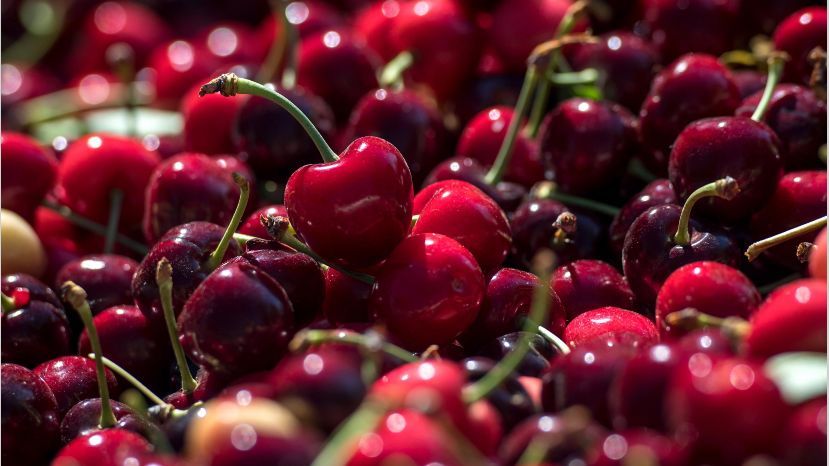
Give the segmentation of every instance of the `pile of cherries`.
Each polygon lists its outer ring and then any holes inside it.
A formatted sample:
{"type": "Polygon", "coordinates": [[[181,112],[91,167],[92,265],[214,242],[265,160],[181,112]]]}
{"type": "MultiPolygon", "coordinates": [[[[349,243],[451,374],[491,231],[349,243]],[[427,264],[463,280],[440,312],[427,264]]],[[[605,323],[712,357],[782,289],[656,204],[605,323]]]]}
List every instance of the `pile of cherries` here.
{"type": "Polygon", "coordinates": [[[255,0],[228,2],[217,0],[20,0],[3,7],[2,122],[2,461],[4,465],[160,466],[309,465],[812,466],[827,461],[826,354],[827,328],[826,5],[808,0],[255,0]],[[115,108],[126,116],[116,132],[87,132],[88,117],[115,108]],[[182,124],[168,133],[148,134],[141,122],[152,110],[182,124]],[[52,138],[55,120],[66,122],[61,136],[52,138]]]}

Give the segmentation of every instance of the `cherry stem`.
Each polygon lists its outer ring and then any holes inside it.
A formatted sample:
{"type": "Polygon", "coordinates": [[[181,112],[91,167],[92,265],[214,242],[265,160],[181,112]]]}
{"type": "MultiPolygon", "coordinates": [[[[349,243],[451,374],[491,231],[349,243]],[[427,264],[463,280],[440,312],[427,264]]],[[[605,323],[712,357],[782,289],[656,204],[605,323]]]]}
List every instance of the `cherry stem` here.
{"type": "Polygon", "coordinates": [[[712,327],[722,329],[732,340],[740,340],[750,332],[751,328],[751,324],[747,321],[741,318],[735,316],[722,318],[703,313],[693,308],[688,308],[673,312],[665,316],[665,322],[668,326],[690,330],[712,327]]]}
{"type": "MultiPolygon", "coordinates": [[[[148,399],[155,404],[164,407],[171,406],[158,396],[125,369],[113,361],[105,357],[101,357],[102,361],[105,367],[128,382],[140,392],[148,399]]],[[[94,354],[89,353],[88,357],[93,358],[94,354]]]]}
{"type": "Polygon", "coordinates": [[[52,47],[62,31],[69,4],[62,1],[51,1],[27,0],[16,8],[20,13],[21,21],[26,30],[25,34],[5,49],[3,61],[8,63],[23,62],[32,65],[38,62],[52,47]]]}
{"type": "Polygon", "coordinates": [[[773,95],[776,86],[781,78],[785,62],[788,60],[788,55],[783,52],[771,52],[767,60],[768,66],[767,81],[761,99],[751,117],[751,119],[758,122],[762,121],[773,95]]]}
{"type": "Polygon", "coordinates": [[[362,403],[360,407],[344,421],[340,425],[325,444],[322,450],[314,460],[311,466],[319,466],[342,465],[346,464],[356,448],[359,438],[371,431],[376,427],[388,410],[384,403],[371,397],[362,403]]]}
{"type": "Polygon", "coordinates": [[[135,57],[132,48],[127,44],[123,42],[119,42],[110,46],[106,52],[106,58],[115,74],[125,90],[122,103],[129,113],[127,120],[127,134],[133,137],[137,135],[138,128],[136,111],[137,105],[136,95],[134,83],[136,78],[135,57]]]}
{"type": "Polygon", "coordinates": [[[306,115],[292,102],[287,98],[273,89],[248,79],[238,77],[233,73],[226,73],[212,80],[201,87],[199,94],[201,96],[218,92],[227,97],[239,94],[245,94],[257,96],[270,100],[284,109],[302,126],[317,148],[325,162],[332,162],[338,160],[338,157],[325,140],[323,136],[306,115]]]}
{"type": "MultiPolygon", "coordinates": [[[[102,102],[91,104],[83,102],[79,103],[78,96],[81,88],[69,88],[26,100],[14,109],[15,114],[19,115],[19,119],[27,128],[37,124],[56,120],[68,116],[83,113],[89,111],[123,107],[124,94],[128,92],[127,87],[119,83],[112,83],[109,85],[110,91],[108,97],[102,102]]],[[[152,99],[146,90],[136,87],[131,87],[135,92],[134,101],[136,106],[144,106],[150,104],[152,99]]]]}
{"type": "Polygon", "coordinates": [[[512,351],[508,354],[479,380],[466,386],[463,391],[463,398],[466,403],[470,404],[482,399],[499,386],[515,371],[530,349],[530,340],[548,313],[550,300],[549,282],[551,270],[555,261],[555,257],[551,250],[541,250],[533,259],[533,270],[538,278],[538,283],[534,291],[530,312],[523,324],[523,333],[512,351]]]}
{"type": "Polygon", "coordinates": [[[401,52],[386,64],[380,73],[379,80],[380,86],[384,88],[401,89],[404,87],[403,74],[407,69],[411,67],[414,62],[415,58],[412,52],[408,51],[401,52]]]}
{"type": "Polygon", "coordinates": [[[731,50],[724,53],[719,57],[719,61],[729,67],[740,66],[753,68],[758,66],[758,58],[755,54],[747,50],[738,49],[734,50],[731,50]]]}
{"type": "Polygon", "coordinates": [[[239,246],[244,247],[250,240],[262,239],[257,237],[236,232],[236,233],[233,234],[233,239],[236,240],[239,245],[239,246]]]}
{"type": "Polygon", "coordinates": [[[687,246],[690,242],[690,234],[689,229],[690,215],[693,208],[698,200],[708,197],[717,197],[729,200],[733,199],[739,192],[739,187],[735,179],[727,175],[726,177],[702,186],[690,194],[682,208],[675,235],[674,236],[674,242],[680,246],[687,246]]]}
{"type": "Polygon", "coordinates": [[[559,201],[568,205],[579,207],[614,217],[620,212],[620,208],[589,199],[564,193],[558,192],[556,183],[549,181],[543,181],[536,184],[532,189],[531,196],[536,199],[547,199],[559,201]]]}
{"type": "Polygon", "coordinates": [[[104,249],[104,254],[110,254],[113,252],[117,234],[123,203],[123,192],[119,189],[115,189],[110,192],[110,206],[108,222],[106,229],[104,249]]]}
{"type": "Polygon", "coordinates": [[[289,346],[293,352],[301,350],[310,346],[314,346],[329,343],[336,343],[352,345],[373,352],[381,352],[400,360],[407,362],[417,362],[419,359],[410,352],[400,347],[385,341],[381,338],[379,334],[373,333],[367,335],[349,331],[341,330],[303,330],[296,335],[289,346]]]}
{"type": "Polygon", "coordinates": [[[419,214],[414,214],[416,215],[412,215],[412,218],[410,224],[410,228],[414,228],[414,227],[419,219],[419,214]]]}
{"type": "Polygon", "coordinates": [[[827,216],[824,216],[804,224],[790,229],[754,243],[749,246],[745,252],[745,256],[751,261],[755,260],[761,253],[768,249],[786,242],[797,237],[823,228],[827,223],[827,216]]]}
{"type": "Polygon", "coordinates": [[[101,402],[101,413],[98,426],[103,429],[114,426],[116,422],[112,409],[103,360],[103,354],[98,334],[93,319],[93,315],[88,303],[86,292],[72,281],[66,281],[61,287],[63,297],[78,313],[86,330],[93,353],[96,367],[96,374],[101,402]]]}
{"type": "Polygon", "coordinates": [[[9,297],[4,293],[0,293],[0,295],[2,298],[2,313],[10,312],[16,310],[16,306],[13,298],[9,297]]]}
{"type": "Polygon", "coordinates": [[[187,394],[191,393],[195,390],[197,383],[190,370],[183,349],[179,340],[173,304],[172,293],[173,282],[172,275],[172,268],[171,264],[167,258],[163,257],[158,263],[156,273],[156,282],[158,286],[166,326],[180,374],[182,391],[187,394]]]}
{"type": "Polygon", "coordinates": [[[816,246],[814,243],[808,242],[802,242],[797,245],[796,255],[800,263],[808,263],[810,255],[812,251],[816,246]]]}
{"type": "Polygon", "coordinates": [[[812,89],[819,98],[825,102],[826,100],[827,76],[827,55],[825,50],[821,47],[816,47],[810,51],[808,57],[809,61],[813,66],[812,73],[810,77],[809,84],[812,89]]]}
{"type": "Polygon", "coordinates": [[[233,215],[219,243],[208,259],[206,266],[208,270],[215,270],[221,263],[232,239],[243,219],[246,207],[249,199],[250,187],[248,180],[241,174],[234,172],[232,175],[234,181],[240,190],[240,195],[233,215]]]}
{"type": "MultiPolygon", "coordinates": [[[[41,203],[42,206],[56,213],[74,225],[85,229],[98,235],[105,236],[107,231],[106,227],[74,212],[68,207],[59,204],[49,199],[44,199],[41,203]]],[[[144,245],[120,233],[116,235],[116,241],[121,244],[137,253],[145,256],[149,249],[144,245]]]]}
{"type": "MultiPolygon", "coordinates": [[[[287,13],[286,8],[288,4],[286,0],[270,0],[271,11],[275,22],[275,28],[278,27],[278,32],[275,36],[264,63],[260,67],[256,76],[257,81],[264,82],[270,82],[274,80],[277,72],[281,65],[288,65],[290,61],[284,59],[293,54],[293,49],[296,45],[295,40],[294,27],[287,18],[287,13]]],[[[286,71],[283,71],[283,88],[286,88],[284,80],[286,71]]]]}
{"type": "Polygon", "coordinates": [[[571,86],[592,84],[596,83],[599,77],[598,71],[594,68],[588,68],[583,70],[571,72],[548,73],[544,74],[544,78],[549,81],[551,85],[566,86],[571,86]]]}
{"type": "Polygon", "coordinates": [[[551,331],[543,326],[539,325],[537,328],[537,333],[545,339],[555,348],[558,353],[562,354],[566,354],[570,353],[571,349],[561,338],[556,335],[551,331]]]}
{"type": "Polygon", "coordinates": [[[271,237],[276,241],[308,256],[321,264],[334,269],[357,280],[367,284],[374,284],[374,278],[370,275],[362,273],[350,271],[338,265],[326,261],[312,250],[295,236],[295,231],[291,226],[287,217],[274,215],[270,216],[261,215],[260,222],[266,229],[271,237]]]}

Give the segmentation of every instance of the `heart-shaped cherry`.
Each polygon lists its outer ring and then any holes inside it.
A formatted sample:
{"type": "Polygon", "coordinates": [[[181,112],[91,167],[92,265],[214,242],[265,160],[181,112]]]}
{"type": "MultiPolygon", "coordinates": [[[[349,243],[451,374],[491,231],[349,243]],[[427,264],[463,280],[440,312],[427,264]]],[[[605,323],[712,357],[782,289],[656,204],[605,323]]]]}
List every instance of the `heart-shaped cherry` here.
{"type": "Polygon", "coordinates": [[[663,179],[658,179],[651,182],[647,185],[638,193],[629,199],[622,207],[619,212],[614,218],[609,231],[611,248],[614,253],[621,254],[625,238],[630,227],[637,217],[650,208],[658,205],[669,204],[678,204],[678,199],[669,180],[663,179]]]}
{"type": "Polygon", "coordinates": [[[564,331],[563,340],[572,348],[609,338],[618,339],[625,339],[637,345],[646,346],[657,342],[659,337],[654,322],[642,315],[635,312],[615,307],[608,306],[590,310],[580,314],[570,321],[564,331]]]}
{"type": "Polygon", "coordinates": [[[827,46],[825,31],[827,27],[827,14],[825,6],[812,6],[797,11],[793,13],[777,25],[773,35],[774,49],[784,51],[791,57],[791,61],[787,64],[785,77],[786,81],[794,82],[802,84],[808,84],[812,73],[813,67],[808,58],[810,52],[816,47],[822,47],[825,51],[827,46]]]}
{"type": "Polygon", "coordinates": [[[58,168],[57,161],[53,155],[43,148],[33,139],[23,134],[10,132],[3,132],[0,136],[0,149],[3,155],[0,159],[2,167],[2,188],[1,192],[3,208],[14,211],[31,222],[34,217],[34,211],[48,193],[54,186],[56,181],[58,168]]]}
{"type": "Polygon", "coordinates": [[[44,464],[53,453],[59,444],[58,429],[60,417],[55,397],[46,383],[36,374],[30,370],[15,364],[5,363],[0,366],[3,408],[2,420],[3,436],[3,445],[2,460],[11,465],[44,464]]]}

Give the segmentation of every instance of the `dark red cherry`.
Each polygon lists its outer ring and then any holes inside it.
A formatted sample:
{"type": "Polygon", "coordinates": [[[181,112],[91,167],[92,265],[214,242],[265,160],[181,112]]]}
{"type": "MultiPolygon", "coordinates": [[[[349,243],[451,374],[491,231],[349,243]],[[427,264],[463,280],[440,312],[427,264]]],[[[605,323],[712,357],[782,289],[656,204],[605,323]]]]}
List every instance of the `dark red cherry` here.
{"type": "Polygon", "coordinates": [[[570,56],[570,65],[577,70],[593,68],[599,72],[599,80],[597,84],[601,89],[604,98],[622,105],[632,111],[638,111],[646,96],[659,61],[656,51],[650,42],[626,31],[613,31],[601,35],[598,43],[579,45],[575,53],[570,56]]]}
{"type": "Polygon", "coordinates": [[[340,272],[332,268],[327,268],[324,273],[325,283],[324,301],[322,307],[325,318],[333,324],[354,323],[363,323],[370,322],[369,311],[369,301],[372,285],[340,272]]]}
{"type": "Polygon", "coordinates": [[[784,352],[806,351],[821,352],[826,351],[826,314],[827,290],[825,281],[814,279],[803,279],[782,286],[771,293],[750,318],[751,328],[745,340],[745,347],[747,355],[765,358],[784,352]]]}
{"type": "Polygon", "coordinates": [[[670,386],[665,408],[672,431],[681,441],[691,441],[691,453],[694,463],[726,466],[738,464],[754,455],[775,452],[780,438],[780,430],[787,417],[789,409],[773,382],[764,374],[761,365],[737,358],[715,361],[702,354],[699,360],[676,372],[670,386]]]}
{"type": "Polygon", "coordinates": [[[458,156],[447,159],[436,166],[429,174],[424,182],[424,190],[430,185],[441,181],[452,180],[464,181],[478,188],[498,203],[501,208],[508,212],[513,211],[521,202],[526,194],[526,189],[522,186],[515,183],[502,181],[493,186],[484,181],[487,171],[477,160],[467,157],[458,156]]]}
{"type": "Polygon", "coordinates": [[[441,159],[445,158],[448,147],[448,132],[435,103],[410,90],[395,91],[384,89],[377,89],[369,92],[359,101],[351,114],[343,135],[343,140],[352,140],[360,136],[374,136],[387,140],[399,150],[406,160],[411,172],[415,184],[419,185],[428,173],[441,159]]]}
{"type": "Polygon", "coordinates": [[[665,179],[657,179],[648,184],[638,193],[629,199],[621,208],[619,212],[614,218],[609,231],[611,247],[614,253],[621,254],[625,238],[630,227],[636,218],[651,207],[666,204],[677,204],[679,201],[670,182],[665,179]]]}
{"type": "Polygon", "coordinates": [[[643,159],[650,169],[660,174],[665,172],[671,147],[677,137],[688,124],[702,118],[726,115],[732,115],[741,102],[739,91],[728,69],[719,62],[716,57],[702,54],[689,54],[679,58],[658,74],[652,84],[648,95],[640,111],[640,135],[642,143],[648,151],[643,159]]]}
{"type": "Polygon", "coordinates": [[[390,41],[390,35],[394,22],[402,8],[401,1],[395,0],[387,0],[380,2],[372,2],[355,15],[353,29],[355,35],[360,38],[386,63],[394,58],[397,53],[390,41]]]}
{"type": "Polygon", "coordinates": [[[2,169],[2,188],[0,192],[3,208],[17,213],[29,221],[33,220],[35,210],[47,194],[54,186],[56,181],[58,168],[57,161],[52,153],[41,147],[34,139],[22,134],[10,132],[3,132],[0,136],[0,150],[2,154],[0,158],[0,165],[2,169]]]}
{"type": "MultiPolygon", "coordinates": [[[[241,156],[256,172],[262,178],[283,180],[301,166],[319,160],[319,153],[298,122],[288,113],[277,105],[261,97],[251,96],[241,105],[233,129],[233,141],[241,156]]],[[[290,89],[278,87],[278,91],[297,106],[310,119],[326,140],[333,141],[335,130],[334,114],[326,101],[302,87],[297,86],[290,89]]],[[[204,98],[212,97],[232,101],[240,98],[227,99],[221,96],[204,95],[204,98]]]]}
{"type": "Polygon", "coordinates": [[[673,439],[656,433],[646,429],[632,429],[610,434],[601,441],[588,456],[589,460],[588,466],[622,466],[631,462],[652,460],[662,466],[682,466],[687,464],[687,451],[677,442],[673,439]]]}
{"type": "MultiPolygon", "coordinates": [[[[477,113],[467,124],[461,134],[456,151],[457,155],[461,157],[467,157],[475,160],[485,167],[490,167],[496,159],[515,111],[510,107],[501,105],[484,109],[477,113]]],[[[544,167],[540,157],[538,145],[530,138],[519,132],[515,140],[510,161],[504,178],[528,188],[544,178],[544,167]]]]}
{"type": "Polygon", "coordinates": [[[18,116],[14,115],[12,104],[53,92],[61,88],[62,84],[60,80],[50,72],[41,67],[28,63],[24,64],[18,63],[3,63],[0,67],[0,74],[2,78],[2,84],[0,84],[0,93],[3,99],[3,111],[11,111],[4,120],[3,127],[7,125],[11,127],[19,125],[18,116]]]}
{"type": "Polygon", "coordinates": [[[427,86],[441,102],[453,96],[475,72],[482,46],[479,35],[474,23],[467,18],[462,8],[453,0],[425,0],[413,3],[404,2],[400,4],[400,13],[394,18],[389,33],[389,40],[395,53],[408,52],[413,55],[412,65],[404,72],[404,77],[416,84],[427,86]]]}
{"type": "Polygon", "coordinates": [[[387,257],[410,229],[413,192],[410,172],[404,158],[394,146],[381,139],[368,136],[356,139],[341,154],[338,160],[322,164],[306,165],[292,174],[285,187],[285,202],[291,224],[308,246],[323,258],[346,267],[358,268],[372,265],[387,257]]]}
{"type": "Polygon", "coordinates": [[[88,301],[93,314],[99,313],[105,309],[117,305],[126,305],[132,303],[133,299],[131,284],[133,276],[138,268],[138,263],[128,257],[112,254],[99,254],[95,255],[84,256],[74,261],[67,263],[58,273],[55,281],[57,290],[65,281],[73,281],[87,292],[88,301]]]}
{"type": "Polygon", "coordinates": [[[360,99],[369,91],[378,87],[376,72],[380,62],[377,56],[344,30],[328,30],[302,40],[299,47],[299,65],[297,71],[297,83],[324,100],[331,106],[337,121],[344,122],[360,99]]]}
{"type": "MultiPolygon", "coordinates": [[[[205,402],[219,395],[229,384],[233,382],[233,376],[211,370],[204,367],[199,367],[195,377],[196,383],[196,387],[193,391],[188,393],[181,389],[179,389],[165,397],[164,401],[169,404],[178,409],[186,410],[192,407],[195,402],[205,402]]],[[[173,375],[170,386],[175,387],[180,387],[181,383],[180,372],[175,364],[172,371],[173,375]]]]}
{"type": "Polygon", "coordinates": [[[786,465],[818,466],[822,465],[827,455],[826,441],[827,437],[827,415],[826,400],[821,398],[810,402],[797,408],[789,418],[783,431],[782,450],[779,454],[786,465]]]}
{"type": "MultiPolygon", "coordinates": [[[[101,430],[99,425],[101,416],[101,410],[102,406],[100,398],[90,398],[79,402],[70,409],[63,418],[60,425],[60,434],[61,444],[66,445],[76,438],[101,430]]],[[[125,404],[112,400],[110,402],[114,417],[118,421],[127,416],[137,417],[135,411],[125,404]]]]}
{"type": "MultiPolygon", "coordinates": [[[[788,170],[813,167],[817,164],[816,155],[820,147],[826,140],[826,104],[811,90],[803,86],[790,84],[781,84],[775,88],[762,121],[768,125],[778,137],[780,142],[780,153],[784,166],[788,170]]],[[[739,116],[750,117],[759,103],[763,92],[759,90],[743,100],[735,114],[739,116]]]]}
{"type": "Polygon", "coordinates": [[[786,52],[790,56],[790,60],[786,65],[786,69],[784,77],[786,81],[804,84],[808,84],[813,68],[808,56],[812,49],[816,47],[821,47],[826,50],[827,44],[825,31],[827,27],[827,15],[825,6],[812,6],[795,12],[778,24],[773,35],[775,49],[786,52]]]}
{"type": "Polygon", "coordinates": [[[689,332],[678,340],[677,344],[679,348],[688,353],[702,352],[708,354],[719,354],[731,356],[736,355],[733,340],[728,337],[726,333],[717,328],[703,328],[689,332]]]}
{"type": "MultiPolygon", "coordinates": [[[[537,409],[529,394],[519,380],[517,374],[510,376],[495,389],[490,392],[485,398],[497,412],[504,431],[508,432],[519,423],[536,413],[537,409]]],[[[495,361],[480,357],[473,357],[462,360],[461,365],[470,383],[480,380],[494,367],[495,361]]],[[[491,449],[498,445],[492,445],[491,449]]]]}
{"type": "MultiPolygon", "coordinates": [[[[286,18],[295,27],[300,38],[304,39],[326,30],[334,29],[343,25],[343,19],[338,11],[326,2],[314,0],[305,0],[289,3],[285,9],[286,18]]],[[[269,50],[273,45],[281,26],[271,14],[260,23],[258,31],[260,47],[263,51],[269,50]]]]}
{"type": "MultiPolygon", "coordinates": [[[[81,400],[97,397],[99,393],[94,360],[84,356],[64,356],[43,363],[34,368],[34,372],[41,377],[51,390],[57,400],[58,412],[62,419],[66,412],[81,400]]],[[[106,368],[105,372],[110,393],[116,396],[118,386],[115,375],[106,368]]]]}
{"type": "Polygon", "coordinates": [[[249,26],[243,23],[223,21],[211,24],[201,29],[193,38],[194,46],[202,53],[208,55],[210,59],[214,59],[222,65],[235,65],[241,63],[260,63],[264,61],[267,50],[257,50],[258,38],[255,31],[249,26]]]}
{"type": "Polygon", "coordinates": [[[759,292],[750,280],[738,270],[727,265],[710,261],[702,261],[687,264],[673,271],[663,283],[657,296],[655,310],[657,327],[663,338],[680,336],[686,333],[680,328],[673,327],[664,320],[670,313],[692,308],[702,313],[724,318],[733,316],[747,318],[752,315],[760,304],[761,300],[759,292]]]}
{"type": "Polygon", "coordinates": [[[281,285],[260,268],[247,263],[228,263],[216,269],[195,289],[178,318],[179,338],[185,350],[196,363],[222,373],[233,374],[243,374],[272,368],[282,356],[293,333],[293,310],[287,295],[281,285]]]}
{"type": "MultiPolygon", "coordinates": [[[[762,208],[753,215],[750,225],[751,240],[758,241],[826,215],[827,207],[827,174],[825,170],[790,172],[779,179],[772,195],[762,208]]],[[[797,259],[796,251],[799,242],[816,242],[817,232],[803,235],[768,249],[763,256],[777,265],[800,271],[803,267],[797,259]]]]}
{"type": "Polygon", "coordinates": [[[739,90],[740,95],[743,100],[743,106],[745,103],[745,99],[759,91],[762,91],[766,85],[767,75],[759,71],[751,69],[744,69],[742,70],[732,70],[732,78],[739,90]]]}
{"type": "Polygon", "coordinates": [[[185,150],[195,152],[209,154],[225,154],[237,152],[233,139],[233,129],[239,115],[240,109],[246,102],[246,98],[226,99],[219,95],[209,95],[198,98],[198,88],[193,88],[183,95],[180,105],[180,111],[184,120],[183,133],[185,150]]]}
{"type": "Polygon", "coordinates": [[[52,305],[59,309],[63,310],[63,304],[51,288],[36,278],[26,274],[19,273],[3,275],[0,281],[2,288],[2,293],[16,299],[16,303],[23,306],[25,300],[19,301],[14,295],[17,293],[22,293],[24,289],[28,295],[28,301],[43,301],[52,305]]]}
{"type": "Polygon", "coordinates": [[[55,398],[47,384],[32,371],[16,364],[4,363],[0,368],[0,373],[2,392],[2,462],[11,465],[45,464],[59,444],[58,430],[60,417],[55,398]]]}
{"type": "Polygon", "coordinates": [[[412,228],[411,234],[435,233],[447,236],[457,241],[473,254],[484,273],[488,274],[497,269],[507,255],[511,242],[511,234],[507,217],[492,199],[471,184],[455,180],[448,180],[429,185],[415,197],[413,213],[419,215],[418,220],[412,228]]]}
{"type": "MultiPolygon", "coordinates": [[[[557,355],[556,351],[548,340],[536,333],[528,334],[530,350],[516,369],[516,374],[521,376],[538,377],[550,366],[550,360],[554,359],[557,355]]],[[[496,361],[500,361],[508,354],[515,349],[521,337],[526,335],[524,332],[514,332],[500,336],[484,345],[478,353],[483,356],[496,361]]]]}
{"type": "Polygon", "coordinates": [[[376,279],[370,300],[370,312],[386,325],[390,333],[405,346],[414,349],[423,349],[433,344],[440,345],[450,343],[474,321],[478,313],[485,291],[483,275],[473,255],[457,241],[439,234],[426,233],[411,236],[402,241],[376,272],[376,279]]]}
{"type": "Polygon", "coordinates": [[[580,413],[575,420],[581,424],[572,425],[573,421],[560,416],[549,414],[541,414],[530,417],[514,428],[505,439],[499,449],[498,457],[503,465],[517,465],[523,454],[534,439],[556,438],[561,440],[551,444],[543,458],[546,462],[541,464],[554,464],[583,463],[590,445],[594,445],[606,435],[606,430],[588,418],[585,423],[586,413],[580,413]]]}
{"type": "Polygon", "coordinates": [[[205,49],[190,41],[180,39],[158,45],[151,54],[148,63],[151,80],[154,84],[157,104],[171,108],[176,108],[184,94],[199,82],[207,79],[221,64],[220,60],[205,49]]]}
{"type": "Polygon", "coordinates": [[[142,436],[124,429],[110,428],[77,438],[62,448],[53,460],[53,464],[59,465],[68,464],[80,464],[92,466],[105,466],[117,464],[125,459],[133,456],[152,452],[152,446],[142,436]]]}
{"type": "Polygon", "coordinates": [[[99,223],[106,224],[109,216],[111,192],[119,189],[123,195],[123,199],[119,224],[124,227],[138,225],[143,215],[144,207],[144,191],[149,181],[151,173],[159,162],[158,155],[145,149],[138,141],[118,136],[99,134],[93,134],[74,141],[62,156],[58,172],[59,200],[77,213],[99,223]]]}
{"type": "Polygon", "coordinates": [[[738,29],[740,13],[740,0],[692,0],[688,1],[672,0],[645,0],[640,2],[642,22],[639,26],[651,39],[665,63],[685,53],[696,52],[718,55],[733,48],[738,29]],[[703,23],[706,28],[699,28],[703,23]]]}
{"type": "MultiPolygon", "coordinates": [[[[525,318],[529,315],[535,289],[539,285],[537,276],[530,273],[510,268],[501,268],[489,280],[482,305],[475,321],[461,337],[462,342],[476,347],[499,336],[522,330],[525,318]]],[[[550,285],[549,290],[550,302],[545,321],[540,324],[557,335],[562,335],[565,323],[565,311],[559,298],[550,285]]]]}
{"type": "Polygon", "coordinates": [[[596,260],[585,259],[572,262],[556,269],[551,280],[551,286],[560,299],[569,320],[587,311],[607,306],[612,306],[624,309],[635,309],[635,297],[623,275],[608,263],[596,260]]]}
{"type": "Polygon", "coordinates": [[[251,214],[247,218],[239,227],[238,232],[239,233],[259,238],[269,238],[268,233],[264,226],[262,226],[260,219],[263,215],[267,217],[274,216],[287,216],[287,209],[281,204],[276,204],[272,205],[268,205],[256,210],[251,214]]]}
{"type": "Polygon", "coordinates": [[[642,315],[635,312],[615,307],[608,306],[587,311],[578,315],[570,321],[564,331],[563,340],[571,347],[576,347],[610,338],[617,340],[625,340],[641,346],[647,346],[658,341],[659,336],[653,321],[642,315]]]}

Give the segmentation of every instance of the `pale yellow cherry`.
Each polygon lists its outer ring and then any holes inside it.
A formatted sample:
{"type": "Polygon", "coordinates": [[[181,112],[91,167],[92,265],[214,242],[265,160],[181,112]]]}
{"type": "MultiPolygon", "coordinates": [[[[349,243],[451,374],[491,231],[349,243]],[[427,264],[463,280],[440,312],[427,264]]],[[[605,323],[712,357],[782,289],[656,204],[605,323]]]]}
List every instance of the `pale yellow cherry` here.
{"type": "Polygon", "coordinates": [[[0,212],[0,267],[2,274],[25,273],[39,278],[46,268],[47,260],[43,247],[35,231],[24,219],[14,212],[3,209],[0,212]]]}

